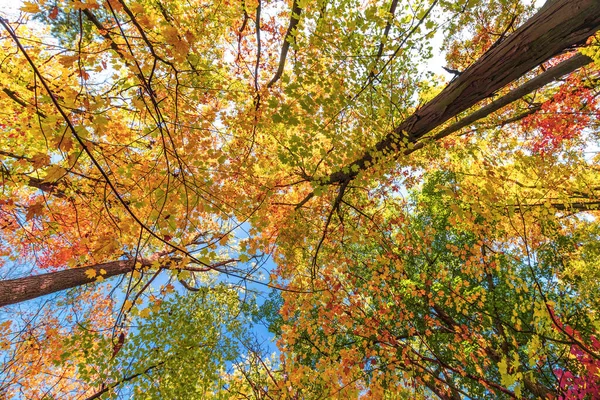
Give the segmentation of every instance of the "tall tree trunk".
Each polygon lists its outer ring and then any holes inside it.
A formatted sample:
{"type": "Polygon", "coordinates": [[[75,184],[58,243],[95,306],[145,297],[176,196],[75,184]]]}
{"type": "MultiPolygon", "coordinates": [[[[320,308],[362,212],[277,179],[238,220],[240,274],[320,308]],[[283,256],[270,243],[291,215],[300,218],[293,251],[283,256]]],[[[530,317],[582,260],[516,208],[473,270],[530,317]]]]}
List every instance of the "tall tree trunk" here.
{"type": "Polygon", "coordinates": [[[321,184],[347,183],[363,171],[383,157],[400,155],[425,135],[451,118],[466,110],[545,61],[577,45],[581,45],[600,28],[600,0],[554,0],[546,3],[542,9],[502,42],[491,48],[478,60],[453,81],[437,96],[404,121],[361,157],[340,170],[320,180],[321,184]]]}
{"type": "MultiPolygon", "coordinates": [[[[91,269],[95,270],[97,275],[106,278],[131,272],[135,267],[135,260],[120,260],[84,267],[71,269],[50,273],[9,280],[0,281],[0,307],[17,303],[60,291],[94,282],[96,278],[90,278],[85,272],[91,269]],[[100,270],[106,271],[106,274],[101,274],[100,270]]],[[[149,266],[150,262],[146,260],[138,261],[144,266],[149,266]]]]}
{"type": "MultiPolygon", "coordinates": [[[[573,56],[523,84],[496,100],[438,132],[431,139],[438,140],[447,136],[481,119],[486,117],[492,113],[553,81],[586,65],[592,62],[592,59],[579,53],[573,56]]],[[[404,150],[404,154],[407,155],[424,146],[424,142],[420,142],[411,149],[404,150]]],[[[535,111],[540,110],[538,107],[535,111]]]]}

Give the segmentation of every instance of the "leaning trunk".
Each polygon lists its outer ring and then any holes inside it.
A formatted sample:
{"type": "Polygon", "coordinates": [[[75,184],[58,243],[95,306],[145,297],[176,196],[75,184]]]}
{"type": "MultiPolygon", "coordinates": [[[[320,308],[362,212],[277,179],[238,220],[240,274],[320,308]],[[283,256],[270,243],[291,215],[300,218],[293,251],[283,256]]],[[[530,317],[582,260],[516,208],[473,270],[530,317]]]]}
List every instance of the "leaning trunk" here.
{"type": "Polygon", "coordinates": [[[517,79],[541,63],[574,47],[582,44],[600,28],[600,0],[554,0],[548,2],[540,11],[498,45],[494,46],[452,82],[437,96],[404,121],[361,157],[340,170],[320,180],[320,184],[331,184],[348,182],[353,179],[362,171],[387,156],[398,156],[414,147],[416,143],[428,133],[455,116],[494,94],[498,90],[517,79]]]}
{"type": "MultiPolygon", "coordinates": [[[[94,270],[96,275],[106,278],[131,272],[135,267],[136,260],[120,260],[84,267],[71,269],[50,273],[9,280],[0,281],[0,307],[17,303],[71,288],[91,283],[96,281],[96,277],[90,279],[88,271],[94,270]]],[[[140,263],[144,266],[151,265],[146,260],[140,263]]]]}

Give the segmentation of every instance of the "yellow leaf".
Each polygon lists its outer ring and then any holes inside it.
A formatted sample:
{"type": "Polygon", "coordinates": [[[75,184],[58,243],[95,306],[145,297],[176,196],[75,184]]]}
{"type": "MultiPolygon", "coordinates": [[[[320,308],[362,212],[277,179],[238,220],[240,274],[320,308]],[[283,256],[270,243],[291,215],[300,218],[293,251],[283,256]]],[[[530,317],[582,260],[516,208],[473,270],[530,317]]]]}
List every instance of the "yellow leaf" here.
{"type": "Polygon", "coordinates": [[[177,28],[171,25],[168,25],[163,32],[166,42],[172,45],[178,45],[181,40],[179,37],[177,28]]]}
{"type": "Polygon", "coordinates": [[[506,357],[503,357],[501,361],[498,364],[499,371],[501,376],[501,384],[506,387],[508,387],[512,385],[516,380],[515,376],[510,374],[508,370],[508,363],[506,357]]]}
{"type": "Polygon", "coordinates": [[[179,272],[178,276],[180,280],[186,280],[190,278],[191,276],[190,272],[185,270],[179,272]]]}
{"type": "Polygon", "coordinates": [[[85,3],[81,1],[77,0],[73,1],[73,8],[77,10],[94,9],[100,8],[96,1],[89,1],[85,3]]]}
{"type": "Polygon", "coordinates": [[[45,182],[55,182],[61,178],[66,174],[66,170],[63,168],[59,166],[55,165],[53,165],[46,170],[46,175],[44,179],[45,182]]]}
{"type": "Polygon", "coordinates": [[[95,254],[102,255],[110,254],[115,251],[119,249],[119,241],[110,235],[106,234],[98,238],[96,244],[96,248],[94,251],[95,254]]]}
{"type": "Polygon", "coordinates": [[[99,273],[102,275],[105,275],[107,273],[105,269],[100,269],[99,273]]]}
{"type": "Polygon", "coordinates": [[[79,60],[79,55],[61,55],[58,59],[59,63],[63,65],[66,68],[71,67],[75,62],[79,60]]]}
{"type": "Polygon", "coordinates": [[[143,14],[145,13],[145,9],[143,5],[137,2],[136,3],[132,3],[129,8],[130,8],[133,13],[138,14],[143,14]]]}
{"type": "Polygon", "coordinates": [[[128,300],[127,299],[124,303],[123,307],[125,311],[126,311],[130,310],[133,305],[132,301],[128,300]]]}
{"type": "Polygon", "coordinates": [[[32,156],[30,160],[34,167],[37,169],[47,166],[50,162],[50,157],[46,154],[42,153],[38,153],[33,156],[32,156]]]}
{"type": "Polygon", "coordinates": [[[200,257],[199,260],[202,263],[206,265],[209,265],[211,263],[211,259],[207,256],[202,256],[204,257],[200,257]]]}
{"type": "Polygon", "coordinates": [[[521,384],[519,383],[515,386],[514,391],[514,392],[517,398],[521,398],[521,384]]]}
{"type": "Polygon", "coordinates": [[[151,309],[149,308],[145,308],[139,312],[139,316],[142,318],[146,318],[149,317],[150,313],[151,313],[151,309]]]}
{"type": "Polygon", "coordinates": [[[32,2],[26,1],[20,9],[22,11],[28,13],[37,13],[41,11],[38,5],[38,4],[32,2]]]}
{"type": "Polygon", "coordinates": [[[90,268],[85,271],[85,275],[90,279],[94,279],[92,278],[96,277],[97,273],[95,269],[90,268]]]}
{"type": "Polygon", "coordinates": [[[190,257],[188,256],[186,256],[180,261],[179,266],[180,269],[184,269],[189,263],[190,261],[190,257]]]}

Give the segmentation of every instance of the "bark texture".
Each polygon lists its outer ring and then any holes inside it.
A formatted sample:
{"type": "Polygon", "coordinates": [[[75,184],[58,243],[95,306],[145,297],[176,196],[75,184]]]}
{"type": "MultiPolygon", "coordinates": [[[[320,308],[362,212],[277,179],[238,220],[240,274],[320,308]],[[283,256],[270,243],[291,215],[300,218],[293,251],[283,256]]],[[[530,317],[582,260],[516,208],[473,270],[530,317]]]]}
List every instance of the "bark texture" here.
{"type": "Polygon", "coordinates": [[[600,0],[557,0],[548,3],[536,14],[503,41],[489,50],[478,60],[453,81],[437,96],[413,114],[362,156],[342,169],[320,180],[321,184],[339,184],[351,181],[362,171],[377,162],[378,158],[402,154],[426,134],[453,117],[466,110],[545,61],[565,51],[583,43],[600,28],[600,0]]]}
{"type": "MultiPolygon", "coordinates": [[[[96,278],[91,279],[84,273],[90,269],[94,269],[99,277],[101,268],[107,272],[101,276],[107,278],[133,271],[135,267],[135,260],[120,260],[84,267],[71,269],[50,273],[9,280],[0,281],[0,307],[17,303],[71,288],[95,282],[96,278]]],[[[141,261],[142,266],[148,266],[151,264],[147,261],[141,261]]]]}
{"type": "MultiPolygon", "coordinates": [[[[507,105],[559,78],[580,68],[592,62],[592,59],[582,54],[577,54],[555,66],[511,91],[505,95],[457,122],[445,128],[434,135],[431,139],[435,141],[445,137],[485,117],[507,105]]],[[[412,149],[408,149],[403,153],[407,155],[424,146],[424,142],[419,142],[412,149]]],[[[540,107],[538,107],[533,111],[538,111],[540,107]]]]}

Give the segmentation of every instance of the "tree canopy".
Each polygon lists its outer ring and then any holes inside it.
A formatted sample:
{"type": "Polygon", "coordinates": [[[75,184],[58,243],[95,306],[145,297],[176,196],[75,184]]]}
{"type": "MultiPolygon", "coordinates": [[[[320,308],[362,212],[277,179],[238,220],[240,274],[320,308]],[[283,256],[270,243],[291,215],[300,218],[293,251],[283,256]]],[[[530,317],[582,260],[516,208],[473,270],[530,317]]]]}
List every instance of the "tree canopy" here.
{"type": "Polygon", "coordinates": [[[27,0],[14,12],[0,15],[0,398],[41,399],[177,398],[344,399],[588,399],[600,397],[600,212],[600,43],[600,3],[595,0],[551,0],[537,5],[525,0],[293,1],[27,0]]]}

